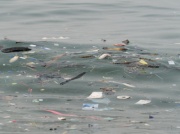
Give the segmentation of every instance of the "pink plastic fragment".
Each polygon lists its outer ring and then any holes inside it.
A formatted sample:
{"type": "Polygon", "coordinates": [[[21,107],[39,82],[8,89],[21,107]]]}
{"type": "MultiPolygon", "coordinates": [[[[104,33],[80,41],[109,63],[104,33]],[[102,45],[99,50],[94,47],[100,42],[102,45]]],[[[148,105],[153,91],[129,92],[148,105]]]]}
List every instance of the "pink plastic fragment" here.
{"type": "Polygon", "coordinates": [[[72,116],[70,117],[74,116],[78,116],[76,115],[68,114],[64,114],[54,110],[46,110],[44,111],[50,112],[57,115],[64,116],[72,116]]]}

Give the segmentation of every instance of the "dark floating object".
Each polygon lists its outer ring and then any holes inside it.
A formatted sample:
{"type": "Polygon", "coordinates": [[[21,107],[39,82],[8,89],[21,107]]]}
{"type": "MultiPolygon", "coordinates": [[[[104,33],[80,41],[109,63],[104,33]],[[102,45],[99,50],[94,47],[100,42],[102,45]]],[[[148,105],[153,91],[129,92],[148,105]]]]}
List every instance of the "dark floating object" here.
{"type": "Polygon", "coordinates": [[[4,53],[6,53],[17,52],[28,51],[32,50],[30,48],[26,47],[10,47],[12,48],[7,48],[0,50],[4,53]]]}
{"type": "Polygon", "coordinates": [[[129,44],[129,40],[128,39],[121,42],[125,43],[124,44],[128,45],[129,44]]]}
{"type": "Polygon", "coordinates": [[[60,83],[60,85],[63,85],[71,81],[79,78],[86,74],[86,72],[84,72],[70,79],[60,83]]]}

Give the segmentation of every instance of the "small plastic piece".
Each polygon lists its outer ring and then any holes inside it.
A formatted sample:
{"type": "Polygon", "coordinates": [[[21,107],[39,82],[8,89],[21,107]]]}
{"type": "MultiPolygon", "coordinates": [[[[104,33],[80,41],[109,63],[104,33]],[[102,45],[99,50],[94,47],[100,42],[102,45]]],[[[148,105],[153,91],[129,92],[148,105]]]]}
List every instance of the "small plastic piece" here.
{"type": "Polygon", "coordinates": [[[128,96],[117,96],[117,99],[125,100],[126,99],[130,99],[132,97],[128,96]]]}
{"type": "Polygon", "coordinates": [[[9,63],[12,63],[18,60],[19,56],[15,56],[9,60],[9,63]]]}
{"type": "Polygon", "coordinates": [[[143,105],[148,104],[152,101],[150,100],[139,100],[139,101],[134,104],[136,104],[143,105]]]}
{"type": "Polygon", "coordinates": [[[85,110],[93,110],[98,109],[98,106],[100,105],[96,104],[90,104],[85,103],[84,102],[83,107],[82,109],[85,110]]]}
{"type": "Polygon", "coordinates": [[[103,54],[97,59],[105,59],[107,57],[111,57],[111,55],[107,53],[103,54]]]}
{"type": "Polygon", "coordinates": [[[91,99],[103,98],[103,93],[101,92],[92,92],[90,96],[86,98],[91,99]]]}
{"type": "Polygon", "coordinates": [[[148,65],[148,63],[144,60],[142,59],[138,62],[143,65],[148,65]]]}
{"type": "Polygon", "coordinates": [[[171,60],[172,61],[168,61],[169,65],[175,65],[175,62],[171,60]]]}

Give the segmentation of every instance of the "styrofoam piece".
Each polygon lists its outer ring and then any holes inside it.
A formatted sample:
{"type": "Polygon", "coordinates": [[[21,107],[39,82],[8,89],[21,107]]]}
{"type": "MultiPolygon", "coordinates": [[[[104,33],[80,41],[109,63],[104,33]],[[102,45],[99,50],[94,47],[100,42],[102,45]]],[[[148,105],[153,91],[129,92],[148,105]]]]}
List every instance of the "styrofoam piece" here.
{"type": "Polygon", "coordinates": [[[151,100],[139,100],[139,101],[134,104],[136,104],[143,105],[151,103],[151,100]]]}
{"type": "Polygon", "coordinates": [[[101,92],[92,92],[90,96],[86,97],[89,99],[92,99],[103,98],[103,93],[101,92]]]}
{"type": "Polygon", "coordinates": [[[126,99],[130,99],[132,97],[128,96],[117,96],[117,99],[122,99],[122,100],[126,99]]]}
{"type": "Polygon", "coordinates": [[[175,62],[171,60],[172,61],[168,61],[169,65],[175,65],[175,62]]]}

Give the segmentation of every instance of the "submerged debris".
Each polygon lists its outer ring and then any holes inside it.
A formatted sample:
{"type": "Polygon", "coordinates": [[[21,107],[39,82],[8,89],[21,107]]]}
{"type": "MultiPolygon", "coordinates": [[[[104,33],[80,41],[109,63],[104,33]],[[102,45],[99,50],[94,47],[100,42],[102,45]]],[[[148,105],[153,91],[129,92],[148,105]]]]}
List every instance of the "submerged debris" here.
{"type": "Polygon", "coordinates": [[[84,75],[86,74],[86,72],[82,72],[84,73],[81,73],[78,75],[70,79],[60,83],[60,85],[63,85],[73,80],[80,78],[84,75]]]}
{"type": "Polygon", "coordinates": [[[0,50],[4,53],[6,53],[17,52],[28,51],[32,50],[30,48],[26,47],[10,47],[12,48],[7,48],[0,50]]]}

